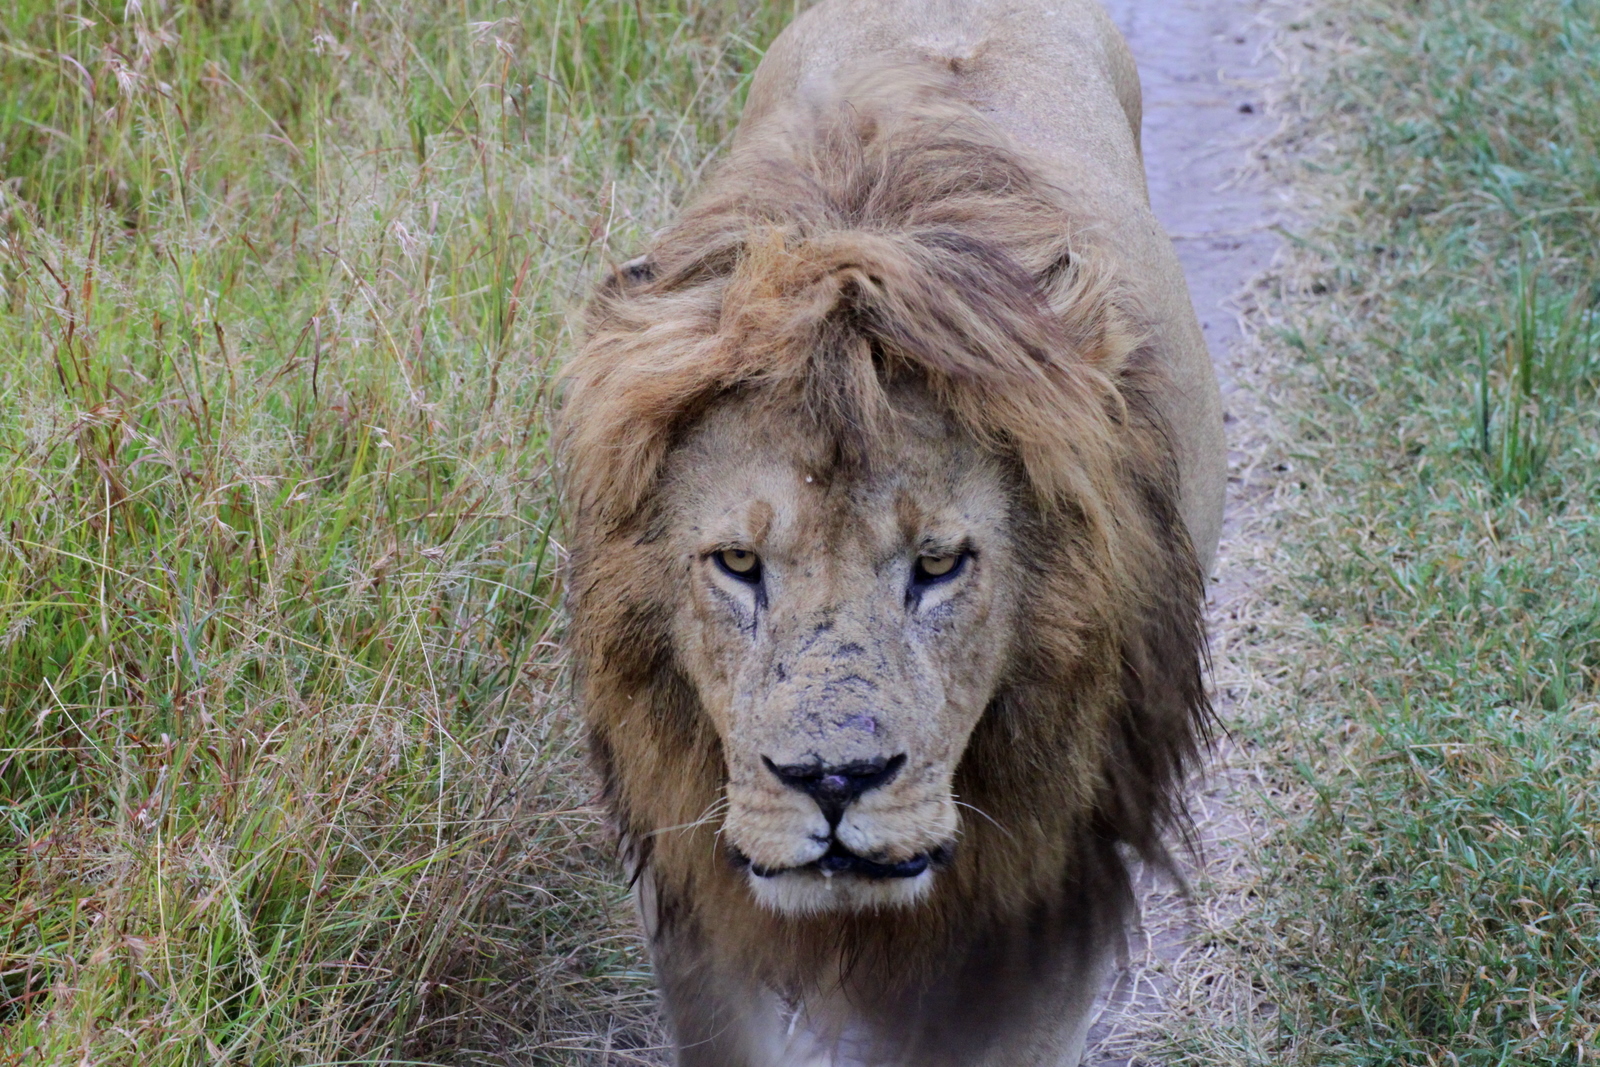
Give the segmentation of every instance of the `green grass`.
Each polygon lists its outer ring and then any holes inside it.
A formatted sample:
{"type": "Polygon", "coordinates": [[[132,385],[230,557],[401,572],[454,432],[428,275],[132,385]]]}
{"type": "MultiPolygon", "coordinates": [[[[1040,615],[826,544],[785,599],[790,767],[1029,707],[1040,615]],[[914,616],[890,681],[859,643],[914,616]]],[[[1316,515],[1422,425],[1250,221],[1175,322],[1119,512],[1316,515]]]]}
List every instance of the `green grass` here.
{"type": "MultiPolygon", "coordinates": [[[[544,433],[552,366],[570,339],[569,311],[590,277],[660,223],[728,128],[749,69],[792,7],[741,0],[449,2],[325,6],[304,1],[81,5],[12,1],[0,7],[0,1037],[0,1063],[586,1062],[656,1041],[648,978],[580,765],[557,655],[560,531],[552,523],[544,433]]],[[[1252,728],[1267,745],[1291,744],[1279,775],[1306,803],[1268,843],[1265,906],[1242,933],[1278,1013],[1253,1062],[1323,1067],[1575,1065],[1595,1061],[1600,1034],[1600,293],[1600,0],[1329,1],[1314,32],[1325,58],[1299,99],[1320,144],[1303,177],[1325,209],[1275,310],[1277,348],[1293,362],[1295,478],[1283,536],[1285,633],[1311,666],[1282,720],[1252,728]]],[[[1239,1036],[1219,1028],[1187,1046],[1190,1060],[1215,1064],[1239,1036]]]]}
{"type": "Polygon", "coordinates": [[[750,69],[792,8],[743,0],[433,2],[357,5],[251,0],[103,5],[6,0],[0,17],[0,1064],[440,1062],[590,1062],[590,1051],[656,1041],[647,976],[568,718],[557,650],[560,542],[551,504],[545,431],[552,368],[570,339],[569,312],[591,278],[658,224],[728,130],[750,69]]]}
{"type": "Polygon", "coordinates": [[[1296,178],[1317,210],[1268,319],[1287,372],[1293,473],[1282,531],[1279,631],[1307,668],[1285,694],[1284,717],[1246,730],[1267,746],[1286,749],[1276,771],[1287,795],[1305,798],[1266,845],[1262,905],[1240,933],[1276,1020],[1249,1043],[1236,1031],[1192,1038],[1184,1061],[1356,1066],[1571,1067],[1600,1059],[1600,268],[1600,3],[1595,0],[1333,0],[1286,46],[1320,45],[1295,100],[1309,154],[1296,178]]]}

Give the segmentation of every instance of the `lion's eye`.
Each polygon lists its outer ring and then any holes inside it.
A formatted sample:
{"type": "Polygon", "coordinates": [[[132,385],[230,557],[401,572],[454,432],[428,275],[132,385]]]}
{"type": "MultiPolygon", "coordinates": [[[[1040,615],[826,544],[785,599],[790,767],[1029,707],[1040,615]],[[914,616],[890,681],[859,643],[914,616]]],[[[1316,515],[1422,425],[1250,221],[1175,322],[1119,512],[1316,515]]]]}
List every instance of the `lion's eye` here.
{"type": "Polygon", "coordinates": [[[727,549],[716,553],[715,559],[724,572],[739,580],[752,583],[759,581],[761,574],[760,558],[756,553],[743,549],[727,549]]]}
{"type": "Polygon", "coordinates": [[[952,553],[944,555],[923,555],[917,559],[914,570],[914,578],[920,582],[932,582],[950,578],[958,572],[965,557],[965,553],[952,553]]]}

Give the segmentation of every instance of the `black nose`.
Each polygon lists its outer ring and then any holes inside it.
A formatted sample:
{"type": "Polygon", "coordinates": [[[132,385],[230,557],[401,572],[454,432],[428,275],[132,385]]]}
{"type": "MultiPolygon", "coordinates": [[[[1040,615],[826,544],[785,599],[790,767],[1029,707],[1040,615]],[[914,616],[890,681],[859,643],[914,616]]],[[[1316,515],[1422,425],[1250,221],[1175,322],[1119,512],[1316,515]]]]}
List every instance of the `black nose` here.
{"type": "Polygon", "coordinates": [[[764,756],[765,765],[785,785],[810,795],[816,802],[831,825],[837,824],[845,809],[867,791],[883,786],[893,779],[906,761],[905,753],[891,757],[857,761],[840,765],[829,765],[819,762],[800,764],[778,765],[764,756]]]}

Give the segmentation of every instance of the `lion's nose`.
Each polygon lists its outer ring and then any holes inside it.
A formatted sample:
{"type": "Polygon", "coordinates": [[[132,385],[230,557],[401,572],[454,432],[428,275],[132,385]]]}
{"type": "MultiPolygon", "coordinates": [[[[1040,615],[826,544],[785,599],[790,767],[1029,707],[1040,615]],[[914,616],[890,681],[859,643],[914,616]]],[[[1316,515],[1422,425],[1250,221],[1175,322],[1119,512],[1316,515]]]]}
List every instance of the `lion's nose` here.
{"type": "Polygon", "coordinates": [[[838,765],[828,765],[820,762],[780,765],[763,756],[766,767],[785,785],[810,795],[822,810],[830,825],[837,824],[845,809],[867,791],[883,786],[893,779],[906,761],[905,753],[890,757],[881,757],[838,765]]]}

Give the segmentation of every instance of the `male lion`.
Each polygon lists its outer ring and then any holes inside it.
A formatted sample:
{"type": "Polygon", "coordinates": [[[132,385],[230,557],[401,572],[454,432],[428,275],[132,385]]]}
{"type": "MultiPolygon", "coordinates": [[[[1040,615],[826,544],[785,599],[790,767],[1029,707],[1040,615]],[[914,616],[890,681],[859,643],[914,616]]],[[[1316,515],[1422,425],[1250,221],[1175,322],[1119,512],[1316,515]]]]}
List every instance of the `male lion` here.
{"type": "Polygon", "coordinates": [[[1130,901],[1126,848],[1161,856],[1160,833],[1182,813],[1176,790],[1204,735],[1202,583],[1217,540],[1224,475],[1218,390],[1173,252],[1149,211],[1138,149],[1138,82],[1123,41],[1091,0],[826,0],[794,21],[761,63],[732,152],[674,225],[598,290],[569,380],[558,438],[571,533],[571,634],[592,748],[622,840],[682,1065],[1072,1066],[1080,1060],[1092,997],[1122,939],[1130,901]]]}

